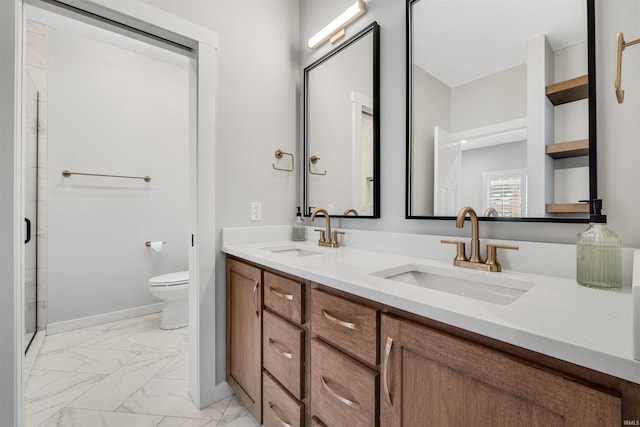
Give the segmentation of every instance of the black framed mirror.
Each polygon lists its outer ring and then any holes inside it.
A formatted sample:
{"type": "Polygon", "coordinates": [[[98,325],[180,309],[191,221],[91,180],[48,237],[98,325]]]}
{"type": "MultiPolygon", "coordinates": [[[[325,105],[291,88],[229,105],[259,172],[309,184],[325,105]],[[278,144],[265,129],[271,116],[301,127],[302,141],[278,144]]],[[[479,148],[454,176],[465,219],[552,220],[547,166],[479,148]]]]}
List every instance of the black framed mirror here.
{"type": "Polygon", "coordinates": [[[453,219],[462,206],[472,206],[481,218],[497,221],[588,222],[589,205],[578,200],[597,198],[595,39],[595,0],[407,0],[407,120],[406,217],[413,219],[453,219]]]}
{"type": "Polygon", "coordinates": [[[304,185],[304,214],[308,217],[315,208],[323,208],[332,216],[340,217],[379,218],[380,214],[380,136],[379,127],[380,119],[379,96],[379,25],[374,22],[318,60],[304,69],[304,185]]]}

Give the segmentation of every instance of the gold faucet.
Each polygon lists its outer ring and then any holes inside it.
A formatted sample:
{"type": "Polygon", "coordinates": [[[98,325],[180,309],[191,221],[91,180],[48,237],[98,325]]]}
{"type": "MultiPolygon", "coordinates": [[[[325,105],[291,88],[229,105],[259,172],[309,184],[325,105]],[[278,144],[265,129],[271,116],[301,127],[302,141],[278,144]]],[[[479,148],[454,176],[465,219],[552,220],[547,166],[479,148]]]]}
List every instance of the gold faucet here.
{"type": "Polygon", "coordinates": [[[344,211],[343,216],[347,216],[351,213],[352,213],[356,216],[358,216],[358,212],[353,208],[349,208],[344,211]]]}
{"type": "Polygon", "coordinates": [[[488,207],[484,212],[483,216],[486,217],[495,216],[493,217],[498,217],[499,215],[496,209],[492,207],[488,207]]]}
{"type": "Polygon", "coordinates": [[[442,240],[441,243],[456,244],[457,248],[457,253],[453,263],[455,266],[493,272],[501,272],[501,266],[497,259],[497,249],[505,249],[518,250],[519,246],[494,244],[487,244],[487,251],[488,255],[485,263],[480,255],[479,227],[477,214],[471,207],[465,206],[460,210],[456,219],[456,227],[463,228],[465,219],[468,213],[471,220],[472,227],[471,248],[471,253],[470,258],[466,258],[465,244],[463,241],[449,240],[442,240]]]}
{"type": "Polygon", "coordinates": [[[313,230],[320,233],[320,237],[318,243],[319,246],[322,246],[335,248],[339,247],[338,236],[340,234],[344,234],[344,232],[336,231],[331,231],[330,221],[330,217],[328,213],[325,209],[321,208],[316,208],[312,213],[310,219],[311,223],[313,221],[318,213],[322,213],[325,217],[326,221],[326,230],[318,229],[313,230]]]}
{"type": "Polygon", "coordinates": [[[465,219],[468,213],[471,220],[472,229],[471,246],[471,254],[469,262],[474,263],[484,263],[480,255],[479,227],[477,215],[473,208],[466,206],[459,211],[456,221],[456,228],[463,228],[465,219]]]}

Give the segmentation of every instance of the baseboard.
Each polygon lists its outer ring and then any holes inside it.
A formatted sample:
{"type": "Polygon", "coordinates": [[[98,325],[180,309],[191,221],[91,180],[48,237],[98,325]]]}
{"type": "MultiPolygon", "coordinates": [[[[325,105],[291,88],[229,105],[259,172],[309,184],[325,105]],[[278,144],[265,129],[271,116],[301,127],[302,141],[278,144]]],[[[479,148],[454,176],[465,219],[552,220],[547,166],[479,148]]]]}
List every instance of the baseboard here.
{"type": "Polygon", "coordinates": [[[162,311],[162,303],[158,303],[149,305],[95,315],[86,317],[48,324],[46,328],[46,335],[52,335],[77,329],[89,327],[111,322],[121,320],[142,316],[162,311]]]}

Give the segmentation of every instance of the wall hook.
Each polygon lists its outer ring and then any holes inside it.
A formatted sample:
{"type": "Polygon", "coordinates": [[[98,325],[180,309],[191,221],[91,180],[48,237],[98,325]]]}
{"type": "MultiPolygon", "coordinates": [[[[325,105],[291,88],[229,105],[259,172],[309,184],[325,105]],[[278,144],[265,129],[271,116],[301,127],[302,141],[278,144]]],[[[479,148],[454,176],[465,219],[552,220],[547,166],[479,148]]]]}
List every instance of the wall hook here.
{"type": "Polygon", "coordinates": [[[275,166],[275,163],[272,164],[273,169],[276,170],[289,172],[293,172],[294,170],[294,155],[291,153],[285,152],[279,149],[275,151],[275,156],[277,159],[281,159],[284,155],[291,156],[291,167],[290,169],[286,168],[279,168],[275,166]]]}
{"type": "Polygon", "coordinates": [[[615,90],[618,102],[619,103],[623,103],[624,99],[624,90],[621,89],[622,53],[625,48],[636,44],[640,42],[640,38],[627,42],[624,41],[624,37],[622,32],[617,32],[617,39],[616,71],[615,84],[615,90]]]}

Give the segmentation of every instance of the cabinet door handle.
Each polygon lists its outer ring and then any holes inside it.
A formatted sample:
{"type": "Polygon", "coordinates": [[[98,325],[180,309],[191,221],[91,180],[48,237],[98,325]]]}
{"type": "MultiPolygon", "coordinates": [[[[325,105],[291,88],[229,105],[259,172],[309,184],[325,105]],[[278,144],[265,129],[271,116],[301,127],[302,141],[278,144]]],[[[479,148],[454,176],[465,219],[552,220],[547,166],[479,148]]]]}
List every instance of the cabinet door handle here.
{"type": "Polygon", "coordinates": [[[360,404],[358,402],[350,400],[339,395],[333,390],[330,388],[327,382],[323,376],[321,376],[322,383],[325,389],[333,396],[337,399],[344,404],[357,410],[361,409],[360,408],[360,404]]]}
{"type": "Polygon", "coordinates": [[[254,299],[253,298],[255,313],[256,311],[256,316],[259,317],[259,313],[258,304],[256,301],[256,300],[258,296],[257,290],[259,286],[259,282],[257,280],[253,289],[254,299]]]}
{"type": "Polygon", "coordinates": [[[280,298],[285,299],[289,301],[293,301],[294,299],[294,295],[284,293],[272,287],[269,287],[270,292],[280,298]]]}
{"type": "Polygon", "coordinates": [[[293,427],[288,422],[284,421],[280,414],[279,413],[277,408],[272,402],[268,402],[271,409],[274,415],[274,416],[277,420],[282,426],[283,427],[293,427]]]}
{"type": "Polygon", "coordinates": [[[388,374],[390,354],[392,347],[393,343],[393,339],[391,337],[387,337],[385,346],[382,375],[383,386],[384,392],[386,399],[390,405],[393,405],[389,389],[389,374],[388,374]]]}
{"type": "Polygon", "coordinates": [[[332,322],[349,329],[355,330],[359,330],[361,329],[359,325],[358,324],[340,320],[328,313],[326,310],[322,309],[322,313],[325,318],[332,322]]]}
{"type": "Polygon", "coordinates": [[[279,354],[288,359],[292,359],[292,353],[283,350],[276,345],[276,341],[271,338],[270,337],[268,341],[270,346],[271,347],[279,354]]]}

